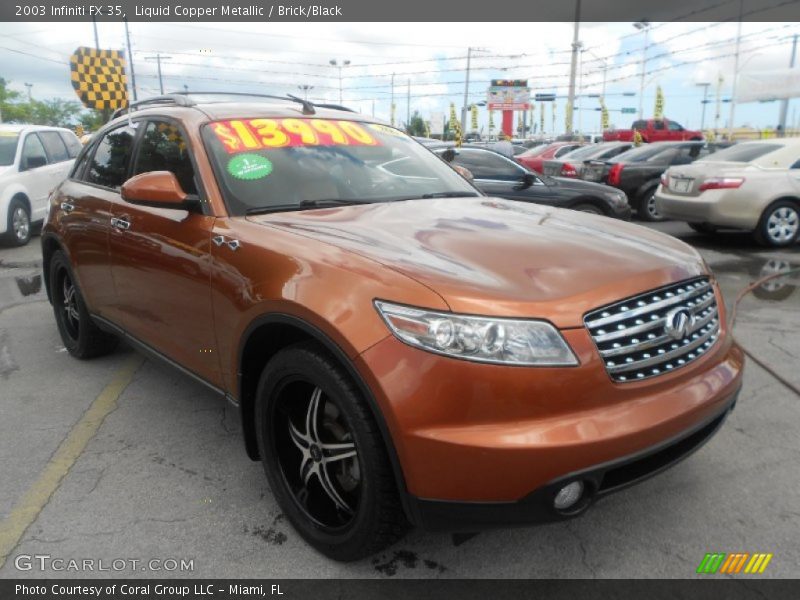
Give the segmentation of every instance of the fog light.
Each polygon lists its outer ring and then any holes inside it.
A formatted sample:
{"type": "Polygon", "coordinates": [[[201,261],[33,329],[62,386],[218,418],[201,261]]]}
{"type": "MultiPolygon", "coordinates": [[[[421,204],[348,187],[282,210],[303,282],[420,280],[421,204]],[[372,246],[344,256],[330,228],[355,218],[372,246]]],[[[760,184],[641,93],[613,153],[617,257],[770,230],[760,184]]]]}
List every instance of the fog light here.
{"type": "Polygon", "coordinates": [[[580,481],[574,481],[560,489],[555,497],[554,504],[555,509],[562,511],[566,510],[572,507],[580,500],[583,495],[584,489],[584,484],[580,481]]]}

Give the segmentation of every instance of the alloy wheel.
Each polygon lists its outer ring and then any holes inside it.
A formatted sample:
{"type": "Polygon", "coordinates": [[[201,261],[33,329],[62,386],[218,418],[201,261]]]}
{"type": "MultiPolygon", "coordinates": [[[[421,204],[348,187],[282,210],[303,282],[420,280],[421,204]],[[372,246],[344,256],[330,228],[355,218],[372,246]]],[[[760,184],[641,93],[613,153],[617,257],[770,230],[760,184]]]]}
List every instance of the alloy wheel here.
{"type": "Polygon", "coordinates": [[[347,526],[357,514],[362,480],[357,448],[350,428],[342,412],[333,400],[318,387],[305,382],[296,381],[283,387],[276,403],[276,417],[273,422],[279,464],[284,478],[295,500],[308,517],[325,528],[338,529],[347,526]]]}
{"type": "Polygon", "coordinates": [[[64,324],[68,334],[73,339],[78,339],[80,323],[80,316],[78,306],[77,290],[69,274],[65,272],[62,279],[62,309],[64,316],[64,324]]]}
{"type": "Polygon", "coordinates": [[[655,194],[651,194],[647,199],[645,209],[650,216],[652,220],[660,220],[662,217],[658,211],[656,205],[656,201],[655,194]]]}
{"type": "Polygon", "coordinates": [[[780,206],[771,213],[768,217],[766,231],[771,242],[778,244],[786,244],[796,237],[800,228],[800,217],[797,210],[789,206],[780,206]]]}
{"type": "Polygon", "coordinates": [[[27,213],[23,207],[17,206],[14,211],[12,217],[12,225],[14,233],[18,241],[22,242],[28,239],[30,231],[30,221],[27,213]]]}

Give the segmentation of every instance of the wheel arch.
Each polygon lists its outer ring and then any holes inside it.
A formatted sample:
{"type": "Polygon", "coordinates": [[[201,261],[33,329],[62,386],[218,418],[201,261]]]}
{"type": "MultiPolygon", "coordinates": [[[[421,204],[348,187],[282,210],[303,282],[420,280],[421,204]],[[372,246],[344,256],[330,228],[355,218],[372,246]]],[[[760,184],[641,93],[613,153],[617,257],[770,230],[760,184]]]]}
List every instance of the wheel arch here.
{"type": "Polygon", "coordinates": [[[56,251],[62,251],[69,261],[70,259],[69,254],[59,240],[53,234],[43,233],[41,238],[42,252],[42,275],[44,280],[45,288],[48,299],[52,304],[50,274],[50,264],[52,257],[56,251]]]}
{"type": "Polygon", "coordinates": [[[284,348],[303,341],[311,341],[320,345],[349,375],[363,396],[378,427],[391,464],[392,470],[405,513],[411,522],[416,522],[407,499],[407,489],[401,465],[387,424],[375,397],[346,352],[324,332],[304,319],[284,313],[268,313],[255,318],[244,332],[238,349],[237,397],[239,405],[245,448],[249,457],[254,460],[259,460],[255,418],[255,402],[258,383],[264,367],[271,358],[284,348]]]}
{"type": "Polygon", "coordinates": [[[608,216],[612,214],[607,204],[597,197],[595,196],[581,196],[572,200],[568,206],[568,208],[573,209],[581,205],[589,204],[599,209],[603,215],[608,216]]]}

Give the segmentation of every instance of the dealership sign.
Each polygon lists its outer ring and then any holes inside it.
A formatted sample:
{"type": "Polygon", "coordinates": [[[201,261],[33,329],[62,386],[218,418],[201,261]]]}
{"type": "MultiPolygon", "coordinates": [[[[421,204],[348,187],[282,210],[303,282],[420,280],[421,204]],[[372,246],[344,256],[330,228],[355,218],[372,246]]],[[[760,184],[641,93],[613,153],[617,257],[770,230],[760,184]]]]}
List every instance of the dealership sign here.
{"type": "Polygon", "coordinates": [[[527,84],[527,80],[492,80],[487,95],[487,108],[490,110],[530,110],[530,89],[527,84]]]}

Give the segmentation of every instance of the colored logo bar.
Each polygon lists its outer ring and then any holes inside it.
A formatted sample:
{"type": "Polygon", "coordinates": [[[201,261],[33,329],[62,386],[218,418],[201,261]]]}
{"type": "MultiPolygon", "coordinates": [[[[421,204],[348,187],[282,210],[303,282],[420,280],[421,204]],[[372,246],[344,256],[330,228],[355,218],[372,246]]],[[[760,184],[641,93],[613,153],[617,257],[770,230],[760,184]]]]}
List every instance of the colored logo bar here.
{"type": "Polygon", "coordinates": [[[728,554],[724,553],[706,553],[696,571],[699,574],[738,574],[742,573],[747,574],[760,574],[764,572],[767,566],[773,557],[773,553],[732,553],[728,554]]]}

